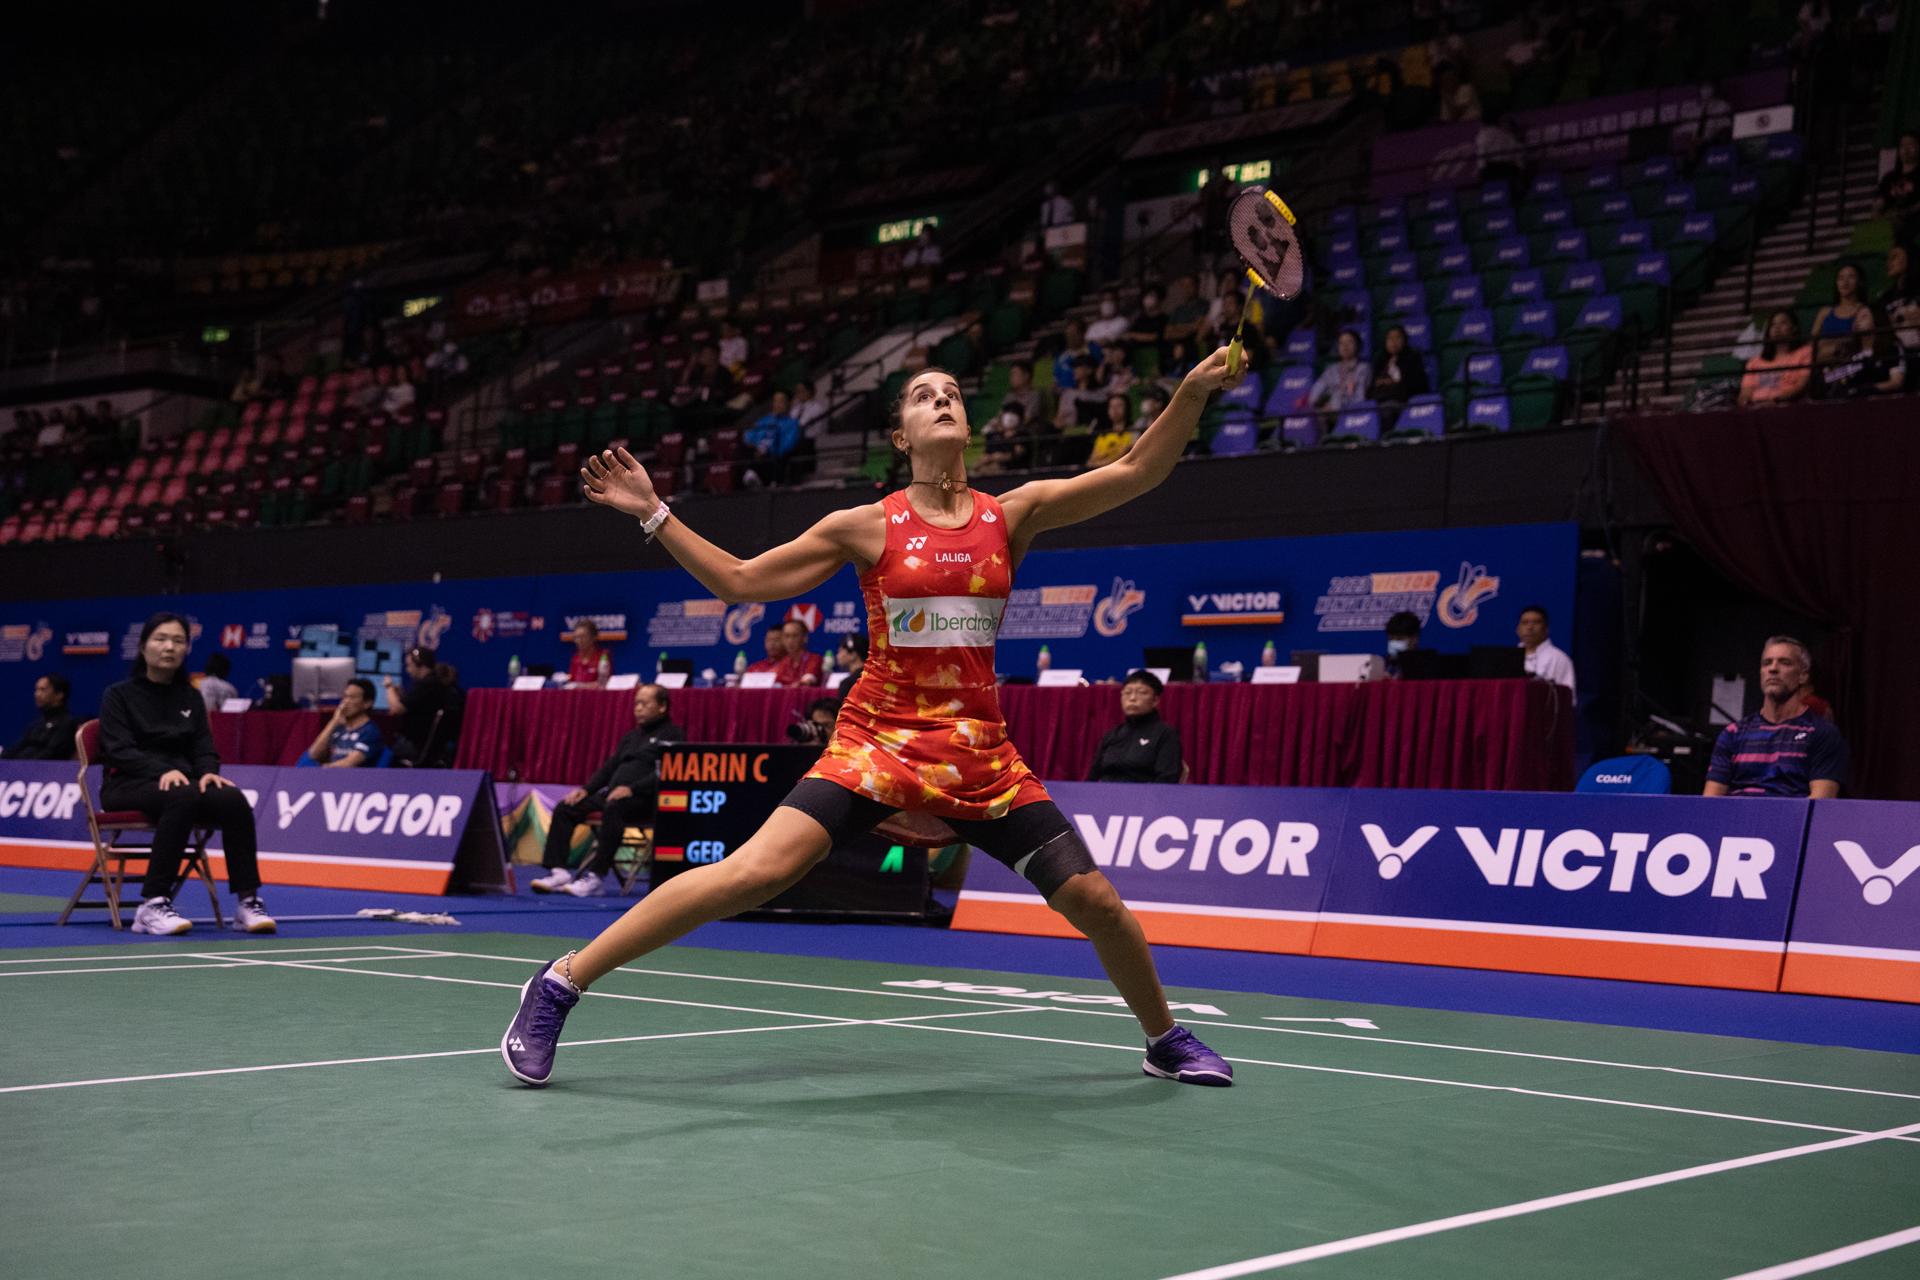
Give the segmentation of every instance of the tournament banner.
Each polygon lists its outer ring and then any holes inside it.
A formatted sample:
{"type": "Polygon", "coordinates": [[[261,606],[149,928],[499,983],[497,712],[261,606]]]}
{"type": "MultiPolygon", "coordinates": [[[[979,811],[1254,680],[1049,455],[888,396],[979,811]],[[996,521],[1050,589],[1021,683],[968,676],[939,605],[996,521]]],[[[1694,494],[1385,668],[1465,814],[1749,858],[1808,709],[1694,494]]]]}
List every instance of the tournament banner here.
{"type": "Polygon", "coordinates": [[[1357,790],[1352,793],[1334,874],[1312,950],[1315,955],[1767,990],[1778,987],[1808,808],[1802,800],[1357,790]]]}
{"type": "MultiPolygon", "coordinates": [[[[1136,784],[1056,783],[1047,789],[1141,923],[1150,942],[1290,954],[1310,954],[1351,794],[1344,790],[1136,784]]],[[[956,929],[1075,938],[1078,933],[1048,906],[1031,883],[989,856],[974,855],[951,925],[956,929]]]]}
{"type": "MultiPolygon", "coordinates": [[[[1118,679],[1146,663],[1147,648],[1191,649],[1204,640],[1210,666],[1256,667],[1268,642],[1283,665],[1295,650],[1382,654],[1386,619],[1403,610],[1422,620],[1422,646],[1446,652],[1515,644],[1517,614],[1529,603],[1547,607],[1564,646],[1571,631],[1579,533],[1564,523],[1034,552],[1023,561],[996,637],[998,668],[1009,678],[1034,678],[1042,645],[1056,668],[1079,668],[1088,680],[1118,679]]],[[[365,666],[371,654],[398,678],[399,653],[415,645],[433,648],[467,688],[505,686],[512,668],[566,671],[572,655],[571,628],[584,617],[595,622],[616,674],[652,675],[661,656],[693,661],[695,682],[732,671],[736,654],[761,658],[765,633],[797,605],[813,624],[812,649],[823,653],[868,624],[857,578],[850,566],[798,601],[727,605],[679,570],[378,584],[233,593],[61,600],[0,606],[0,695],[12,690],[20,723],[31,713],[27,694],[38,675],[57,670],[70,678],[76,715],[92,715],[106,686],[125,677],[143,619],[162,608],[188,617],[194,637],[187,670],[198,673],[213,651],[227,655],[241,698],[261,699],[268,677],[287,675],[306,638],[327,637],[365,666]]],[[[0,719],[0,742],[11,741],[17,727],[0,719]]]]}
{"type": "Polygon", "coordinates": [[[1855,996],[1920,1003],[1920,864],[1920,803],[1821,800],[1813,802],[1800,885],[1783,973],[1782,990],[1825,995],[1855,996]]]}
{"type": "MultiPolygon", "coordinates": [[[[285,769],[232,765],[221,774],[243,791],[254,810],[264,882],[426,894],[509,890],[490,778],[482,771],[285,769]]],[[[93,861],[82,796],[73,763],[0,761],[0,864],[84,871],[93,861]]],[[[208,846],[216,875],[225,879],[218,833],[208,846]]],[[[89,781],[98,799],[98,768],[89,781]]]]}

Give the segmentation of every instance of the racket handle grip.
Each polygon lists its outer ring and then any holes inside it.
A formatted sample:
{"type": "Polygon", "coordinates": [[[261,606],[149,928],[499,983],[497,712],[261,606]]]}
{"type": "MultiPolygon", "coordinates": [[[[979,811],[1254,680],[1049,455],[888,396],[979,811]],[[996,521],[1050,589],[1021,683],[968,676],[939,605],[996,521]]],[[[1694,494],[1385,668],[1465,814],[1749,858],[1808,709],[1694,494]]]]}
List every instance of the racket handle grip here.
{"type": "Polygon", "coordinates": [[[1239,375],[1244,361],[1244,344],[1242,339],[1236,336],[1227,346],[1227,368],[1229,375],[1239,375]]]}

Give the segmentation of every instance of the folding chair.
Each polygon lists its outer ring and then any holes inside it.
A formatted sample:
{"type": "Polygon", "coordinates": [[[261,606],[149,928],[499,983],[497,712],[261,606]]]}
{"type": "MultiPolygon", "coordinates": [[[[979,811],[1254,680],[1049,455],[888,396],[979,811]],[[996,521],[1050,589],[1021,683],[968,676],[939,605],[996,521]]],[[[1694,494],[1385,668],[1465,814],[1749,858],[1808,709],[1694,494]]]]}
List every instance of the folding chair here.
{"type": "MultiPolygon", "coordinates": [[[[90,868],[69,899],[56,923],[63,926],[77,907],[106,907],[113,929],[122,929],[120,908],[129,862],[146,862],[152,851],[153,820],[140,811],[101,811],[96,805],[88,779],[89,766],[98,753],[99,721],[87,720],[76,733],[78,779],[94,852],[90,868]],[[93,884],[103,885],[106,896],[99,901],[82,898],[93,884]],[[142,832],[147,836],[144,842],[136,837],[142,832]]],[[[189,833],[184,865],[187,876],[198,874],[209,892],[216,929],[225,925],[206,848],[212,830],[198,827],[189,833]]]]}

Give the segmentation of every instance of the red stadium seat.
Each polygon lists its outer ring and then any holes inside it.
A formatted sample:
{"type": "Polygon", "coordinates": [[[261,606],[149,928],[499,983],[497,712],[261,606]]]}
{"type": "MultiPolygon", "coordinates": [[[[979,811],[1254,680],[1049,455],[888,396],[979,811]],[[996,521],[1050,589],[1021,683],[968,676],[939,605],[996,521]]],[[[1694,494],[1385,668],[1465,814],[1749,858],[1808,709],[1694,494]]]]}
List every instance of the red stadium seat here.
{"type": "Polygon", "coordinates": [[[656,494],[663,499],[673,497],[677,489],[677,469],[655,468],[648,473],[656,494]]]}
{"type": "Polygon", "coordinates": [[[705,488],[711,494],[728,494],[734,492],[736,487],[736,468],[732,462],[713,462],[708,465],[705,472],[705,488]]]}
{"type": "Polygon", "coordinates": [[[565,504],[568,500],[568,476],[551,472],[541,477],[537,493],[537,503],[541,506],[556,506],[565,504]]]}
{"type": "Polygon", "coordinates": [[[371,500],[367,494],[357,494],[348,498],[345,508],[345,522],[350,525],[363,525],[369,522],[371,514],[371,500]]]}
{"type": "Polygon", "coordinates": [[[440,485],[436,492],[435,501],[435,513],[442,516],[458,515],[462,512],[467,486],[457,481],[440,485]]]}
{"type": "Polygon", "coordinates": [[[659,438],[655,453],[654,463],[658,468],[676,469],[683,465],[686,459],[687,443],[684,433],[677,431],[664,434],[659,438]]]}
{"type": "Polygon", "coordinates": [[[717,463],[733,463],[739,455],[741,444],[741,433],[737,429],[727,428],[714,431],[707,436],[711,460],[717,463]]]}

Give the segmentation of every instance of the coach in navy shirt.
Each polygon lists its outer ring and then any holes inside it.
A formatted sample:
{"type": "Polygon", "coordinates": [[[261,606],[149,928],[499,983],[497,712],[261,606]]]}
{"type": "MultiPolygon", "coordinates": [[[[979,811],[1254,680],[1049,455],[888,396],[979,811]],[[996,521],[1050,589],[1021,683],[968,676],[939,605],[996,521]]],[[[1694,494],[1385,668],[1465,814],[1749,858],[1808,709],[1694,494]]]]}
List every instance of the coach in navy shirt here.
{"type": "Polygon", "coordinates": [[[1773,636],[1765,643],[1761,660],[1762,707],[1758,712],[1726,727],[1715,743],[1704,792],[1708,796],[1764,796],[1837,798],[1848,768],[1848,748],[1833,723],[1808,711],[1810,653],[1804,644],[1788,636],[1773,636]]]}

